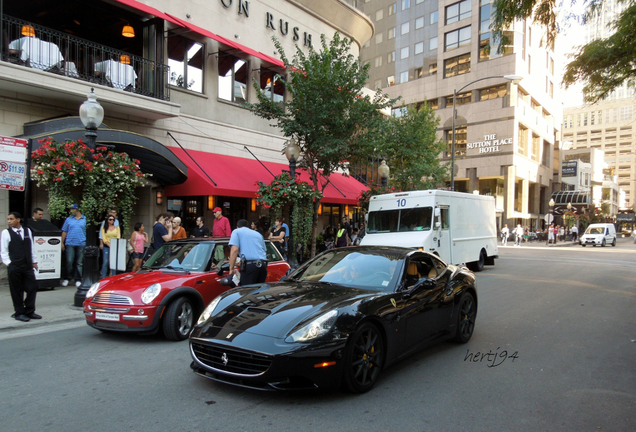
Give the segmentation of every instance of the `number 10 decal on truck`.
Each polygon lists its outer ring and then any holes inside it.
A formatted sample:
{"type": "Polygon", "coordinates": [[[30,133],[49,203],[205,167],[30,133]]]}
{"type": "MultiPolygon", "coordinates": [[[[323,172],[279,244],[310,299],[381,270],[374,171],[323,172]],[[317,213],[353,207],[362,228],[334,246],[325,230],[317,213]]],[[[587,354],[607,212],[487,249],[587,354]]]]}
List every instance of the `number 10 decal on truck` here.
{"type": "Polygon", "coordinates": [[[361,245],[375,245],[398,246],[417,248],[437,254],[445,261],[452,264],[465,264],[474,271],[481,271],[485,265],[494,265],[494,261],[498,254],[495,201],[493,197],[441,190],[423,190],[372,196],[370,200],[366,235],[362,240],[361,245]]]}

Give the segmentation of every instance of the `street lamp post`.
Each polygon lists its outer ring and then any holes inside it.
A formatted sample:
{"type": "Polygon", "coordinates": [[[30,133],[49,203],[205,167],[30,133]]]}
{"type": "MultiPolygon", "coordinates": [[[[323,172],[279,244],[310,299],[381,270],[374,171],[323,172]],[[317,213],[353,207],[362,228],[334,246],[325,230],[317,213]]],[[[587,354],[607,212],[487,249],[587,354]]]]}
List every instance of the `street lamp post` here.
{"type": "MultiPolygon", "coordinates": [[[[300,155],[300,148],[293,137],[292,137],[285,149],[285,154],[289,162],[291,179],[295,182],[296,168],[296,163],[300,155]]],[[[293,230],[294,230],[293,223],[293,217],[294,203],[292,203],[291,214],[289,225],[288,256],[288,261],[291,267],[294,268],[298,267],[296,256],[296,248],[294,243],[293,230]]]]}
{"type": "Polygon", "coordinates": [[[385,160],[382,160],[378,169],[378,173],[381,180],[381,185],[384,187],[388,186],[388,181],[390,173],[390,169],[385,160]]]}
{"type": "Polygon", "coordinates": [[[458,93],[460,93],[469,86],[475,83],[485,80],[489,79],[502,78],[506,79],[510,81],[514,84],[518,84],[522,79],[523,77],[515,75],[503,75],[501,76],[492,76],[478,79],[471,82],[465,85],[458,90],[454,90],[453,98],[452,121],[452,138],[451,161],[451,184],[450,188],[453,192],[455,189],[454,183],[455,171],[455,157],[456,135],[456,119],[457,115],[456,106],[456,98],[458,93]]]}
{"type": "MultiPolygon", "coordinates": [[[[568,212],[570,212],[572,208],[572,204],[569,202],[568,201],[567,208],[568,212]]],[[[571,232],[570,234],[571,237],[571,232]]],[[[565,220],[563,221],[565,222],[565,220]]],[[[565,225],[565,223],[563,224],[565,225]]],[[[571,229],[569,230],[571,231],[571,229]]],[[[567,235],[566,236],[567,238],[567,235]]]]}
{"type": "MultiPolygon", "coordinates": [[[[82,283],[77,289],[74,298],[74,306],[81,307],[85,299],[86,293],[92,284],[99,280],[99,266],[98,262],[99,252],[99,248],[96,244],[96,227],[94,223],[87,221],[86,232],[86,246],[84,250],[84,257],[82,277],[82,283]]],[[[94,150],[97,136],[97,129],[102,122],[104,117],[104,112],[103,108],[97,101],[92,88],[86,101],[80,106],[79,113],[80,118],[86,130],[85,134],[87,147],[94,150]]]]}

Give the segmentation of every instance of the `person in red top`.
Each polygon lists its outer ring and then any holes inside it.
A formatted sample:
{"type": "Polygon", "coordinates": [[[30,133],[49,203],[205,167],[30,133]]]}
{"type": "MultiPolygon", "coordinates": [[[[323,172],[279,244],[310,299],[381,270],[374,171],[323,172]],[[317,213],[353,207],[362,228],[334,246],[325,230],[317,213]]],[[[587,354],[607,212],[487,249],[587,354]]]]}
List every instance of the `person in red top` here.
{"type": "Polygon", "coordinates": [[[220,207],[214,207],[213,212],[215,219],[213,224],[212,235],[214,237],[230,237],[232,232],[228,218],[222,215],[222,211],[220,207]]]}

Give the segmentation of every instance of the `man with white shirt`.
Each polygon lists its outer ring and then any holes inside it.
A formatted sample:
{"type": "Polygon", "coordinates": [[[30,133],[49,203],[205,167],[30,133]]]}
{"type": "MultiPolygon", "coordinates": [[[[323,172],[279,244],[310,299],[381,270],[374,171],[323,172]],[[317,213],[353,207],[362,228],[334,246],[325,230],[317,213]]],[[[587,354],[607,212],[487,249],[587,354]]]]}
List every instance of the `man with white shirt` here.
{"type": "Polygon", "coordinates": [[[41,319],[42,317],[35,313],[35,305],[37,290],[37,285],[34,272],[38,267],[33,245],[33,235],[30,229],[22,227],[20,212],[10,212],[7,219],[9,228],[3,231],[0,237],[1,248],[0,253],[2,261],[8,268],[8,278],[12,300],[15,312],[13,316],[16,320],[27,322],[31,319],[41,319]]]}

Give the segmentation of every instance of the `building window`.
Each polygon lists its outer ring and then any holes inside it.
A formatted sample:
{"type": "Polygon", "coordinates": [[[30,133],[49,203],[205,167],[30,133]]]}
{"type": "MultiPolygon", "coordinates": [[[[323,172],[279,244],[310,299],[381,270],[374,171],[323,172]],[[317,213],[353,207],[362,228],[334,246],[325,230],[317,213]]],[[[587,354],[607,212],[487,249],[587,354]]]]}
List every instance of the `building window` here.
{"type": "Polygon", "coordinates": [[[390,76],[388,77],[387,78],[387,83],[389,87],[395,85],[395,78],[394,76],[390,76]]]}
{"type": "Polygon", "coordinates": [[[379,56],[375,58],[375,67],[379,67],[382,66],[382,56],[379,56]]]}
{"type": "Polygon", "coordinates": [[[401,49],[400,60],[405,59],[409,57],[409,47],[404,47],[401,49]]]}
{"type": "Polygon", "coordinates": [[[438,11],[433,11],[435,12],[430,13],[430,24],[433,24],[438,22],[438,11]]]}
{"type": "Polygon", "coordinates": [[[395,38],[396,34],[396,32],[395,27],[388,29],[388,38],[389,40],[395,38]]]}
{"type": "Polygon", "coordinates": [[[376,22],[382,20],[383,18],[383,13],[384,9],[380,9],[376,11],[376,13],[375,18],[376,22]]]}
{"type": "Polygon", "coordinates": [[[538,162],[539,161],[540,151],[540,146],[541,140],[539,136],[533,133],[532,136],[532,148],[531,159],[538,162]]]}
{"type": "Polygon", "coordinates": [[[416,4],[419,4],[423,2],[425,0],[416,0],[416,4]]]}
{"type": "Polygon", "coordinates": [[[433,63],[429,65],[429,72],[428,70],[429,75],[435,75],[437,72],[437,63],[433,63]]]}
{"type": "Polygon", "coordinates": [[[422,78],[424,75],[424,69],[420,67],[421,68],[415,68],[414,75],[416,80],[417,79],[422,78]]]}
{"type": "Polygon", "coordinates": [[[480,101],[488,100],[493,99],[505,97],[507,94],[507,84],[498,85],[480,90],[480,101]]]}
{"type": "Polygon", "coordinates": [[[436,50],[438,47],[438,38],[437,36],[432,38],[429,41],[429,50],[436,50]]]}
{"type": "MultiPolygon", "coordinates": [[[[456,132],[455,145],[455,156],[462,156],[466,155],[467,133],[467,127],[456,127],[455,132],[456,132]]],[[[447,157],[451,157],[452,153],[453,132],[452,129],[447,131],[447,142],[448,144],[447,157]]]]}
{"type": "Polygon", "coordinates": [[[532,73],[532,66],[531,57],[528,53],[527,59],[528,57],[528,63],[527,61],[528,67],[528,74],[531,75],[532,73]]]}
{"type": "Polygon", "coordinates": [[[375,42],[377,44],[381,44],[383,41],[383,33],[381,32],[376,35],[375,42]]]}
{"type": "Polygon", "coordinates": [[[445,24],[447,25],[467,18],[471,17],[472,9],[472,5],[470,0],[465,0],[458,3],[453,4],[445,8],[445,15],[446,19],[445,24]]]}
{"type": "Polygon", "coordinates": [[[550,57],[549,70],[550,74],[553,75],[554,75],[554,60],[551,58],[550,57]]]}
{"type": "Polygon", "coordinates": [[[402,10],[408,9],[410,6],[410,0],[402,0],[402,10]]]}
{"type": "MultiPolygon", "coordinates": [[[[459,106],[471,103],[472,97],[472,91],[468,91],[463,93],[457,94],[455,102],[455,106],[459,106]]],[[[453,95],[451,95],[446,97],[446,106],[448,107],[452,107],[453,103],[453,95]]]]}
{"type": "Polygon", "coordinates": [[[420,54],[423,52],[423,42],[418,42],[420,43],[416,43],[414,47],[414,53],[415,55],[420,54]]]}
{"type": "Polygon", "coordinates": [[[444,77],[446,78],[467,73],[472,69],[470,68],[471,56],[470,52],[465,54],[447,59],[444,62],[444,77]]]}
{"type": "Polygon", "coordinates": [[[632,119],[633,112],[633,108],[632,104],[627,106],[622,106],[620,109],[620,120],[621,122],[626,121],[631,121],[632,119]]]}
{"type": "Polygon", "coordinates": [[[179,87],[201,93],[203,90],[203,79],[204,49],[203,45],[178,35],[168,39],[168,46],[170,74],[170,84],[179,87]]]}
{"type": "Polygon", "coordinates": [[[381,89],[382,87],[381,80],[376,80],[374,84],[374,87],[377,91],[377,89],[381,89]]]}
{"type": "Polygon", "coordinates": [[[403,35],[409,33],[410,29],[410,23],[408,22],[404,23],[403,23],[401,27],[401,35],[403,35]]]}
{"type": "Polygon", "coordinates": [[[528,130],[525,126],[519,125],[518,140],[518,146],[517,150],[519,154],[526,156],[527,155],[528,141],[528,130]]]}
{"type": "Polygon", "coordinates": [[[281,80],[281,75],[269,69],[261,68],[260,77],[261,92],[269,99],[276,103],[282,104],[284,101],[284,86],[281,80]]]}
{"type": "Polygon", "coordinates": [[[218,67],[219,73],[218,87],[219,91],[219,98],[225,100],[238,103],[245,103],[247,100],[248,64],[246,61],[231,55],[224,55],[220,54],[218,67]]]}
{"type": "Polygon", "coordinates": [[[395,51],[393,51],[387,54],[387,63],[390,63],[395,62],[395,51]]]}
{"type": "Polygon", "coordinates": [[[401,72],[400,77],[400,83],[404,83],[408,82],[409,78],[409,76],[408,71],[403,71],[405,72],[401,72]]]}
{"type": "Polygon", "coordinates": [[[550,80],[549,85],[549,94],[550,98],[554,98],[554,86],[552,82],[550,80]]]}
{"type": "Polygon", "coordinates": [[[603,112],[604,111],[600,110],[598,112],[598,123],[600,126],[603,122],[603,112]]]}
{"type": "Polygon", "coordinates": [[[388,10],[388,15],[391,16],[395,14],[396,14],[397,10],[397,3],[393,3],[392,5],[389,5],[388,10]]]}
{"type": "Polygon", "coordinates": [[[416,18],[415,25],[415,29],[419,29],[423,27],[424,27],[424,17],[418,17],[420,18],[416,18]]]}
{"type": "Polygon", "coordinates": [[[408,113],[408,109],[405,107],[399,107],[397,108],[393,108],[391,112],[393,117],[399,118],[404,116],[408,113]]]}
{"type": "Polygon", "coordinates": [[[466,27],[462,28],[449,32],[445,34],[445,51],[449,51],[457,48],[463,46],[470,44],[471,40],[471,25],[466,27]]]}
{"type": "Polygon", "coordinates": [[[492,0],[480,0],[480,16],[479,39],[480,43],[479,50],[479,61],[483,61],[511,54],[514,52],[514,32],[510,31],[504,31],[502,40],[495,40],[490,31],[490,27],[492,20],[492,11],[494,10],[492,6],[492,0]],[[500,49],[501,43],[505,44],[500,49]]]}

